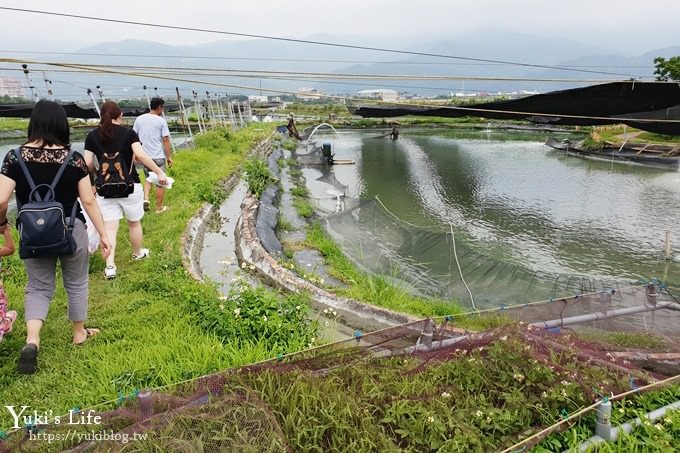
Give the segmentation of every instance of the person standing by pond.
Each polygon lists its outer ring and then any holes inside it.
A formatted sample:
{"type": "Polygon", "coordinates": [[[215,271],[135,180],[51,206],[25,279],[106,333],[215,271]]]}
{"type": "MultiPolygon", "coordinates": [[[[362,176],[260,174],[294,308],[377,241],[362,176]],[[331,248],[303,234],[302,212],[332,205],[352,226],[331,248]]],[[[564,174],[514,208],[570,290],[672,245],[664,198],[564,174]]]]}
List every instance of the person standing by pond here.
{"type": "Polygon", "coordinates": [[[134,183],[134,191],[125,197],[107,198],[102,194],[98,194],[96,199],[102,211],[104,221],[108,236],[111,241],[111,252],[106,260],[105,279],[115,279],[118,271],[115,262],[115,255],[118,231],[121,218],[125,217],[128,221],[129,235],[133,253],[133,259],[138,260],[149,257],[150,251],[143,247],[143,233],[141,221],[144,214],[143,203],[143,192],[138,173],[134,170],[133,157],[156,173],[160,184],[164,184],[168,181],[166,175],[144,150],[137,135],[133,130],[122,125],[123,119],[122,111],[114,101],[106,101],[101,108],[101,117],[99,127],[88,134],[85,141],[85,159],[90,172],[95,173],[94,162],[95,155],[100,164],[105,162],[104,154],[109,153],[120,153],[120,158],[125,168],[129,169],[129,176],[134,183]]]}
{"type": "MultiPolygon", "coordinates": [[[[76,218],[72,233],[76,246],[75,251],[69,255],[30,258],[23,261],[28,278],[25,294],[26,343],[21,351],[18,363],[18,370],[22,375],[36,372],[38,352],[40,345],[40,331],[45,320],[55,291],[57,261],[61,262],[61,270],[64,288],[68,299],[68,316],[73,328],[73,344],[80,345],[91,337],[100,333],[99,329],[85,327],[84,323],[87,317],[89,292],[89,266],[88,237],[85,227],[85,220],[77,201],[78,197],[100,236],[100,248],[105,258],[110,253],[111,247],[100,210],[92,191],[86,161],[80,153],[74,151],[55,187],[55,199],[62,204],[66,213],[71,213],[75,204],[76,218]]],[[[41,100],[34,105],[28,127],[28,141],[13,152],[7,152],[0,170],[0,233],[4,234],[7,228],[7,213],[10,197],[15,189],[18,210],[28,201],[31,188],[17,158],[19,152],[36,185],[51,183],[70,154],[70,132],[67,116],[62,106],[53,101],[41,100]]]]}
{"type": "MultiPolygon", "coordinates": [[[[162,171],[166,171],[173,163],[168,124],[163,116],[164,100],[155,96],[150,102],[150,112],[140,116],[134,121],[133,129],[138,135],[144,149],[162,171]]],[[[156,185],[156,207],[155,212],[160,213],[165,212],[168,208],[164,204],[165,184],[160,181],[156,185]]],[[[145,164],[144,173],[147,179],[144,184],[144,199],[143,203],[144,211],[150,211],[150,203],[149,199],[152,185],[148,180],[149,174],[149,168],[145,164]]],[[[152,167],[150,171],[154,171],[152,167]]]]}

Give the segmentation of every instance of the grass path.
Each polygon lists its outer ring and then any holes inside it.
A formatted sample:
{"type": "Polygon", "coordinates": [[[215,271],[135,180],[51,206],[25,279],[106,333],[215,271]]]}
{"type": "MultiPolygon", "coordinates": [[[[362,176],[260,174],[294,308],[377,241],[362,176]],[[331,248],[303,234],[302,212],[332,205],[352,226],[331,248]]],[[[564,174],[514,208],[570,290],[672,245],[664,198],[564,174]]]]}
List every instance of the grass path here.
{"type": "MultiPolygon", "coordinates": [[[[12,309],[20,311],[15,330],[0,343],[0,401],[2,405],[29,406],[40,413],[52,411],[54,416],[63,414],[73,407],[84,408],[117,398],[119,392],[128,393],[140,388],[166,385],[221,369],[264,359],[269,353],[257,345],[225,343],[198,326],[191,308],[199,302],[219,304],[214,286],[195,282],[182,266],[180,240],[188,221],[205,201],[220,202],[224,195],[218,181],[238,170],[252,144],[267,131],[238,133],[227,149],[203,148],[178,152],[170,174],[175,180],[174,187],[165,194],[170,210],[161,215],[149,214],[143,218],[144,243],[151,251],[150,259],[133,262],[126,224],[119,229],[117,257],[118,279],[107,282],[103,276],[104,262],[99,254],[92,258],[90,269],[90,304],[88,325],[101,328],[102,334],[77,347],[71,344],[71,328],[66,316],[66,297],[60,282],[42,333],[38,372],[30,377],[16,374],[16,360],[25,338],[23,311],[25,276],[23,265],[16,254],[3,262],[3,277],[12,309]]],[[[8,431],[12,424],[9,412],[3,409],[0,413],[0,431],[8,431]]]]}

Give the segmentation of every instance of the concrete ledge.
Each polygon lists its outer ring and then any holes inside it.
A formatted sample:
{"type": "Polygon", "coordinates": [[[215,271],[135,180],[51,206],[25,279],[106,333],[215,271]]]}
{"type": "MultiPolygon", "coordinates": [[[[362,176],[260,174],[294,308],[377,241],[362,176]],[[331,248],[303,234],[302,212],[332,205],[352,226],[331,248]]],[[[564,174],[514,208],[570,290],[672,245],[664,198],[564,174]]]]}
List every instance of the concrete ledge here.
{"type": "MultiPolygon", "coordinates": [[[[329,292],[316,286],[280,265],[262,246],[256,233],[256,218],[259,202],[255,197],[248,196],[241,205],[241,214],[235,231],[236,247],[235,253],[240,264],[245,263],[247,267],[254,266],[252,272],[272,286],[291,292],[308,292],[316,308],[331,308],[338,312],[344,323],[352,327],[367,332],[414,322],[421,319],[346,298],[340,298],[329,292]]],[[[208,218],[219,208],[206,202],[189,221],[182,237],[182,263],[192,277],[199,281],[203,281],[199,260],[208,218]]],[[[251,156],[265,157],[272,150],[272,140],[268,139],[258,144],[251,152],[251,156]]],[[[241,175],[237,173],[228,176],[222,186],[230,193],[237,184],[241,175]]]]}
{"type": "Polygon", "coordinates": [[[255,223],[259,202],[254,196],[248,196],[242,204],[241,216],[237,224],[235,233],[236,243],[236,255],[240,263],[245,263],[249,268],[254,267],[253,272],[273,286],[292,292],[307,292],[317,307],[330,307],[339,312],[344,321],[349,325],[358,327],[366,331],[406,324],[420,320],[405,314],[396,312],[346,298],[340,298],[325,290],[316,286],[279,264],[262,246],[257,236],[255,223]]]}
{"type": "MultiPolygon", "coordinates": [[[[195,280],[203,282],[203,276],[200,264],[200,255],[203,245],[203,241],[208,219],[220,208],[210,203],[204,203],[199,209],[197,213],[188,221],[187,227],[181,238],[181,245],[182,253],[181,258],[183,266],[195,280]]],[[[226,177],[221,184],[224,189],[228,194],[232,192],[238,183],[241,177],[240,172],[236,172],[226,177]]],[[[251,152],[250,155],[264,156],[269,153],[272,147],[272,138],[259,142],[251,152]]]]}

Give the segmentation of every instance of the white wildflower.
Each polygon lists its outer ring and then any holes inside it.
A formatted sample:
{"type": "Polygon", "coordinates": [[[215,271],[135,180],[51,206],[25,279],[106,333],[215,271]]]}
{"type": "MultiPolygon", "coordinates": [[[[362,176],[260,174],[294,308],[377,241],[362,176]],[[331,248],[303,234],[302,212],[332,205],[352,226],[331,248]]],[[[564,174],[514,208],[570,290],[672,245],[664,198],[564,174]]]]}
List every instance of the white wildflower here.
{"type": "Polygon", "coordinates": [[[224,308],[224,304],[220,304],[219,306],[220,310],[222,310],[223,312],[224,308]]]}
{"type": "Polygon", "coordinates": [[[541,393],[541,397],[544,399],[548,397],[548,395],[546,391],[544,391],[541,393]]]}
{"type": "Polygon", "coordinates": [[[429,416],[428,416],[427,420],[429,423],[433,423],[435,419],[433,418],[435,417],[429,416]]]}
{"type": "Polygon", "coordinates": [[[267,316],[265,315],[264,314],[262,318],[264,322],[267,322],[268,320],[267,316]]]}
{"type": "Polygon", "coordinates": [[[525,379],[525,376],[520,373],[515,373],[512,377],[520,383],[525,379]]]}
{"type": "Polygon", "coordinates": [[[451,394],[447,392],[443,392],[441,395],[442,397],[447,399],[451,397],[451,394]]]}
{"type": "Polygon", "coordinates": [[[234,314],[237,318],[240,314],[240,308],[235,308],[233,311],[234,314]]]}
{"type": "Polygon", "coordinates": [[[658,423],[654,425],[657,430],[662,430],[665,428],[660,424],[658,423]]]}
{"type": "Polygon", "coordinates": [[[482,417],[484,415],[482,411],[481,410],[477,410],[475,414],[478,417],[482,417]]]}
{"type": "Polygon", "coordinates": [[[491,423],[492,420],[491,417],[487,417],[486,420],[487,423],[491,423]]]}
{"type": "Polygon", "coordinates": [[[319,283],[323,285],[324,284],[324,280],[325,279],[321,278],[319,279],[319,283]]]}
{"type": "Polygon", "coordinates": [[[507,335],[504,336],[499,339],[502,341],[507,341],[508,337],[507,335]]]}
{"type": "Polygon", "coordinates": [[[241,263],[241,268],[244,269],[245,269],[247,265],[246,262],[242,262],[244,263],[241,263]]]}
{"type": "Polygon", "coordinates": [[[249,268],[251,270],[255,270],[255,266],[254,265],[250,265],[249,268]]]}

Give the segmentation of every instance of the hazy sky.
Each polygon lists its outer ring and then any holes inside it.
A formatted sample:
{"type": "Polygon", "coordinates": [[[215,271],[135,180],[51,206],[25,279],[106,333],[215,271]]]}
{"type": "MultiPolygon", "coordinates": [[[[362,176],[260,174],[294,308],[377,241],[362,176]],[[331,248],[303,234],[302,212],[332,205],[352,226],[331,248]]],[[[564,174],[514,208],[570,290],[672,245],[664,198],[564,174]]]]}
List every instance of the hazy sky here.
{"type": "MultiPolygon", "coordinates": [[[[561,36],[631,55],[651,49],[680,44],[680,0],[571,0],[567,1],[533,0],[481,0],[469,1],[441,0],[347,0],[330,2],[305,0],[276,1],[268,0],[224,1],[214,0],[169,1],[150,0],[107,2],[87,0],[0,0],[0,7],[18,8],[196,28],[202,28],[241,33],[298,38],[305,38],[316,33],[396,37],[399,44],[439,37],[453,37],[480,29],[498,29],[548,36],[561,36]]],[[[171,44],[193,44],[233,38],[222,35],[196,32],[165,30],[149,27],[126,25],[5,10],[1,10],[0,50],[55,50],[72,51],[95,43],[135,38],[171,44]]]]}

